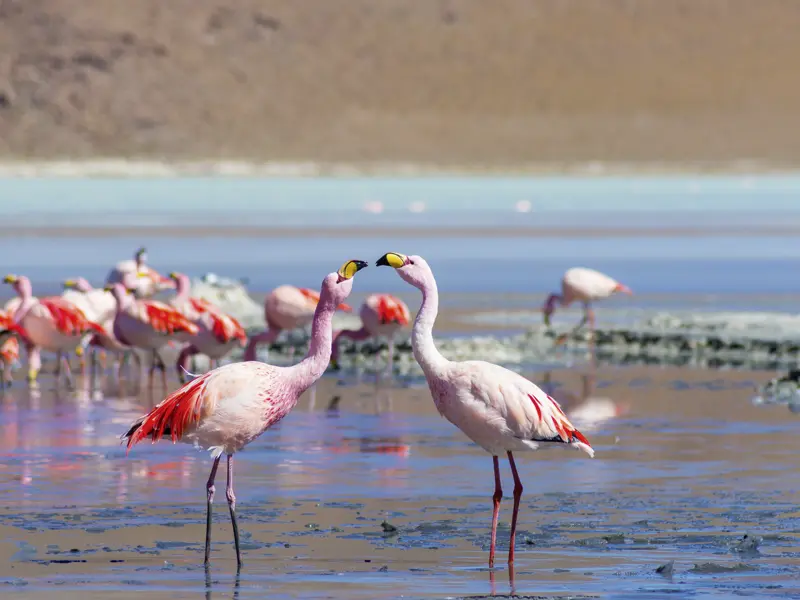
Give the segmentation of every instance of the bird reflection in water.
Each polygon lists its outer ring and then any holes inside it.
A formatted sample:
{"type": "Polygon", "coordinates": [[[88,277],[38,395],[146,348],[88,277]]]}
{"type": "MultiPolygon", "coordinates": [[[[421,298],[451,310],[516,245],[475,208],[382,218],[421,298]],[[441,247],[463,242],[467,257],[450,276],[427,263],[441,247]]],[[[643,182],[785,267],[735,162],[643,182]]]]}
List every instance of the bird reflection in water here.
{"type": "MultiPolygon", "coordinates": [[[[206,595],[205,593],[206,600],[212,600],[213,596],[212,595],[213,587],[214,583],[219,583],[212,580],[211,573],[209,565],[205,565],[205,587],[206,595]]],[[[241,566],[238,566],[236,572],[232,589],[231,600],[238,600],[239,596],[241,580],[241,566]]]]}
{"type": "Polygon", "coordinates": [[[605,423],[628,412],[628,406],[617,402],[607,397],[594,395],[596,390],[596,373],[593,365],[587,373],[581,374],[582,387],[579,395],[561,387],[552,381],[553,371],[546,371],[540,382],[541,387],[561,405],[571,422],[582,430],[595,431],[605,423]]]}

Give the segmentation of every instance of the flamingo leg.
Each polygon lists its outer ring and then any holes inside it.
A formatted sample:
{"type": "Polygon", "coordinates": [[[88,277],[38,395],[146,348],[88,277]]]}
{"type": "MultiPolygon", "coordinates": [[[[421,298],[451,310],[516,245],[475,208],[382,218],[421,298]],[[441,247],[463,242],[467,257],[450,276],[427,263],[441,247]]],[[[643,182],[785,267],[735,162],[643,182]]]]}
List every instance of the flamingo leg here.
{"type": "Polygon", "coordinates": [[[63,366],[66,377],[67,383],[70,387],[74,386],[73,376],[67,355],[63,353],[59,353],[60,355],[59,360],[59,364],[63,366]]]}
{"type": "Polygon", "coordinates": [[[60,378],[62,366],[62,360],[63,354],[61,350],[56,353],[56,367],[54,375],[57,384],[60,378]]]}
{"type": "Polygon", "coordinates": [[[520,501],[523,490],[523,486],[520,480],[512,453],[508,451],[508,458],[514,480],[514,488],[513,495],[514,501],[511,526],[508,560],[509,566],[514,564],[515,540],[516,530],[520,501]]]}
{"type": "Polygon", "coordinates": [[[38,374],[41,368],[41,357],[39,348],[35,346],[26,344],[27,356],[27,361],[28,371],[27,376],[29,383],[35,382],[38,376],[38,374]]]}
{"type": "Polygon", "coordinates": [[[500,504],[502,497],[502,491],[499,468],[499,460],[497,456],[493,456],[493,460],[495,484],[495,490],[493,496],[493,510],[490,547],[489,564],[490,569],[494,566],[494,562],[496,547],[496,536],[500,504]]]}
{"type": "Polygon", "coordinates": [[[205,554],[204,565],[209,565],[211,536],[212,514],[212,507],[215,491],[215,487],[214,483],[220,459],[218,455],[214,460],[209,478],[206,485],[207,491],[207,512],[206,527],[205,554]]]}
{"type": "Polygon", "coordinates": [[[188,362],[191,357],[199,353],[199,350],[190,344],[188,344],[182,348],[176,363],[176,369],[179,380],[182,384],[186,382],[186,372],[188,369],[188,362]]]}
{"type": "Polygon", "coordinates": [[[235,510],[236,499],[233,488],[233,455],[229,453],[227,460],[227,480],[226,495],[229,507],[233,531],[237,562],[237,567],[241,567],[240,543],[238,525],[235,510]]]}
{"type": "Polygon", "coordinates": [[[390,336],[388,340],[387,361],[387,376],[391,379],[393,375],[393,367],[394,345],[394,336],[390,336]]]}
{"type": "Polygon", "coordinates": [[[257,360],[257,356],[256,354],[258,345],[262,343],[272,343],[278,336],[280,330],[271,328],[249,337],[248,343],[244,353],[244,361],[250,361],[257,360]]]}

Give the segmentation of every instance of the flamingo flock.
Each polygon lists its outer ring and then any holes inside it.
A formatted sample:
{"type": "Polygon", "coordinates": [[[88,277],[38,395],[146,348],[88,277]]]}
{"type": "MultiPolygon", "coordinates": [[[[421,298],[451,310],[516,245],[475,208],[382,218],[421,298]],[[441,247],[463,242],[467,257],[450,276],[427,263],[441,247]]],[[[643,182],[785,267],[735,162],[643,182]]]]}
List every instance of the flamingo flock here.
{"type": "MultiPolygon", "coordinates": [[[[34,382],[41,366],[40,351],[61,352],[60,363],[71,381],[72,375],[64,354],[77,348],[113,352],[120,362],[133,348],[150,352],[149,382],[160,369],[166,387],[166,369],[158,351],[169,343],[182,346],[176,367],[183,385],[131,424],[122,436],[128,451],[145,439],[154,443],[162,439],[199,446],[209,452],[212,462],[206,489],[205,565],[210,563],[212,514],[216,475],[223,454],[227,462],[226,493],[238,566],[242,564],[234,485],[234,456],[292,411],[302,393],[309,389],[337,359],[339,340],[388,336],[390,368],[393,336],[412,321],[408,306],[396,297],[382,293],[368,296],[359,310],[362,328],[333,331],[333,315],[337,310],[352,311],[346,303],[357,275],[369,263],[351,259],[323,279],[319,292],[291,286],[278,287],[265,299],[266,330],[249,338],[237,320],[206,300],[191,296],[188,276],[173,271],[167,278],[146,265],[146,252],[142,247],[132,260],[117,264],[103,289],[94,289],[83,278],[65,281],[63,296],[36,298],[27,277],[8,274],[3,281],[13,286],[18,296],[0,314],[0,353],[5,381],[9,367],[19,359],[19,340],[27,351],[27,378],[34,382]],[[290,367],[279,367],[255,360],[257,344],[274,341],[280,332],[309,324],[313,327],[306,357],[290,367]],[[203,353],[215,362],[211,371],[191,376],[186,369],[189,357],[203,353]],[[245,361],[216,365],[237,346],[245,347],[245,361]],[[167,303],[156,300],[151,295],[169,288],[176,293],[167,303]]],[[[374,264],[393,268],[401,279],[421,292],[421,303],[413,322],[411,339],[414,358],[422,369],[436,410],[492,457],[494,476],[489,567],[495,564],[497,529],[501,499],[500,457],[507,459],[514,482],[508,565],[514,565],[515,539],[523,487],[514,456],[549,445],[569,446],[594,457],[590,441],[575,427],[556,400],[531,381],[513,371],[485,361],[450,361],[437,350],[433,335],[439,304],[436,280],[429,264],[420,256],[388,252],[374,264]]],[[[579,326],[595,323],[590,303],[618,292],[631,293],[627,287],[596,271],[572,268],[564,275],[561,295],[551,294],[542,310],[547,324],[556,306],[581,301],[586,310],[579,326]]]]}

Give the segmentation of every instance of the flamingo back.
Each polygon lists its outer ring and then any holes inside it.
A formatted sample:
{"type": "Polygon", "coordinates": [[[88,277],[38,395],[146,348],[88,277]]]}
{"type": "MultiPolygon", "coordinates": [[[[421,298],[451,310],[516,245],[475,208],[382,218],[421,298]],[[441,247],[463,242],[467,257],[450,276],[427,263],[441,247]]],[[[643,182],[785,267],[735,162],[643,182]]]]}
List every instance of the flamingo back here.
{"type": "Polygon", "coordinates": [[[408,307],[400,299],[388,294],[380,294],[377,299],[376,308],[381,324],[395,323],[401,326],[408,326],[410,319],[410,313],[408,307]]]}
{"type": "Polygon", "coordinates": [[[616,280],[596,270],[580,267],[568,269],[564,275],[562,282],[562,291],[565,298],[586,302],[605,298],[616,292],[619,284],[616,280]]]}
{"type": "Polygon", "coordinates": [[[103,328],[97,324],[88,320],[86,316],[81,309],[60,297],[46,297],[40,299],[39,302],[50,314],[57,330],[61,335],[72,336],[79,335],[88,331],[93,330],[99,333],[104,333],[103,328]]]}
{"type": "Polygon", "coordinates": [[[157,301],[144,301],[142,304],[144,308],[147,319],[153,329],[160,333],[170,335],[177,333],[188,333],[194,335],[199,331],[198,327],[179,311],[171,306],[157,301]]]}
{"type": "Polygon", "coordinates": [[[211,321],[211,331],[215,338],[221,343],[227,343],[234,340],[238,340],[244,345],[247,340],[247,336],[241,324],[233,317],[225,313],[215,305],[201,298],[190,297],[189,300],[192,309],[201,315],[206,315],[211,321]]]}

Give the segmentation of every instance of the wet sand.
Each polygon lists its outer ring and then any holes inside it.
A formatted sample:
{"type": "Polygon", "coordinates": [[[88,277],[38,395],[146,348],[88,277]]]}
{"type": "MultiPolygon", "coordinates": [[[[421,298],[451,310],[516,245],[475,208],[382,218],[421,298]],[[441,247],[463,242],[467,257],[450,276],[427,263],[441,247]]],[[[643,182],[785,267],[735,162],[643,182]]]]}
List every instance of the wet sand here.
{"type": "MultiPolygon", "coordinates": [[[[419,379],[399,377],[390,388],[349,374],[326,376],[284,421],[237,456],[236,490],[245,564],[236,588],[234,556],[224,494],[218,493],[210,583],[201,567],[207,456],[184,445],[141,445],[127,457],[116,439],[127,423],[162,397],[105,383],[102,391],[54,393],[47,378],[37,394],[18,384],[1,396],[0,443],[4,458],[0,482],[0,584],[8,598],[128,598],[142,592],[156,598],[213,597],[420,598],[473,596],[511,591],[505,560],[511,500],[502,501],[498,570],[486,570],[492,485],[491,460],[438,414],[419,379]]],[[[797,567],[800,496],[790,476],[798,448],[797,418],[783,406],[752,406],[750,396],[771,374],[659,368],[603,368],[593,376],[580,368],[528,374],[557,397],[598,452],[594,460],[570,448],[551,448],[517,457],[525,488],[517,540],[516,593],[562,597],[662,597],[742,594],[784,598],[800,592],[797,567]],[[756,550],[740,542],[745,534],[762,538],[756,550]],[[655,573],[658,567],[675,560],[671,578],[655,573]]],[[[502,465],[505,493],[511,494],[510,472],[502,465]]]]}

